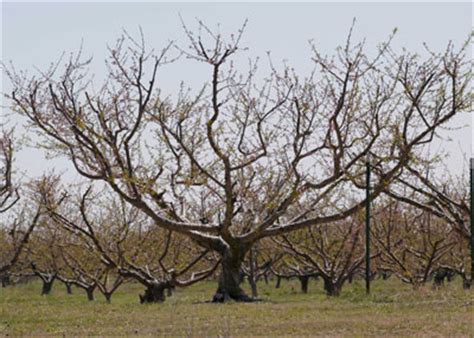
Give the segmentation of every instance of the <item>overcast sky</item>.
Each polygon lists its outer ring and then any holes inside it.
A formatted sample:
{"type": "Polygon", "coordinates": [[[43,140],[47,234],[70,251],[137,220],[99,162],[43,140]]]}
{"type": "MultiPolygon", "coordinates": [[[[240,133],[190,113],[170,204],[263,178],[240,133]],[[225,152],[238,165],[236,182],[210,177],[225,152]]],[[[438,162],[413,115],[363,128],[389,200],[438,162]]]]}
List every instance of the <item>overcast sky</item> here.
{"type": "MultiPolygon", "coordinates": [[[[450,39],[458,46],[465,41],[471,29],[472,7],[470,2],[460,3],[239,3],[45,3],[2,3],[2,61],[12,61],[18,69],[27,69],[33,72],[33,66],[43,68],[59,58],[62,52],[76,51],[83,38],[85,55],[94,55],[93,73],[103,74],[103,60],[106,55],[106,43],[113,44],[123,29],[135,33],[142,26],[149,47],[160,49],[170,40],[185,42],[179,18],[179,13],[192,28],[196,17],[213,27],[220,22],[222,32],[232,32],[239,28],[246,18],[250,21],[241,44],[250,50],[240,58],[244,63],[248,57],[261,56],[264,60],[266,51],[271,51],[273,60],[286,60],[302,74],[311,67],[308,40],[313,39],[323,54],[331,54],[336,46],[343,43],[353,18],[357,19],[355,38],[367,37],[369,48],[385,40],[394,28],[399,28],[393,46],[404,47],[411,51],[422,51],[422,43],[426,42],[433,50],[443,50],[450,39]]],[[[473,138],[471,134],[471,116],[463,113],[451,125],[466,127],[450,132],[453,141],[443,143],[443,147],[449,150],[451,157],[448,165],[451,170],[458,171],[463,165],[461,151],[470,154],[473,138]]],[[[195,63],[163,71],[160,76],[162,89],[170,93],[175,91],[181,79],[191,86],[199,85],[209,78],[206,68],[195,67],[195,63]]],[[[53,167],[66,171],[68,177],[74,177],[72,168],[64,161],[45,161],[40,152],[26,148],[17,154],[16,165],[31,175],[37,175],[53,167]]],[[[10,87],[7,81],[2,79],[3,90],[8,92],[10,87]]],[[[17,131],[20,135],[23,131],[18,127],[17,131]]],[[[14,118],[11,123],[20,123],[14,118]]]]}

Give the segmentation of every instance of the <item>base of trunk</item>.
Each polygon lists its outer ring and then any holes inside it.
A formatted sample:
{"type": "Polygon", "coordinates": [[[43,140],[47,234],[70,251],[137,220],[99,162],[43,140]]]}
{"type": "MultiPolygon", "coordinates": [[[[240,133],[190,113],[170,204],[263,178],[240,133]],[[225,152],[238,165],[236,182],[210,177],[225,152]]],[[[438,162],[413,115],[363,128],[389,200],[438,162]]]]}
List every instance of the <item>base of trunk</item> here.
{"type": "Polygon", "coordinates": [[[281,277],[279,276],[277,276],[277,281],[275,287],[276,288],[280,288],[281,284],[281,277]]]}
{"type": "Polygon", "coordinates": [[[297,277],[299,278],[301,286],[301,290],[303,293],[307,293],[308,291],[309,276],[301,276],[297,277]]]}
{"type": "Polygon", "coordinates": [[[221,262],[222,270],[218,282],[218,288],[212,300],[213,303],[223,303],[232,300],[240,302],[251,302],[255,300],[247,295],[240,286],[243,280],[243,275],[241,271],[241,265],[245,254],[241,252],[234,252],[229,251],[223,254],[222,264],[221,262]]]}
{"type": "Polygon", "coordinates": [[[161,283],[158,283],[154,284],[148,285],[143,295],[139,295],[140,301],[140,303],[160,303],[165,301],[165,286],[160,284],[161,283]]]}
{"type": "Polygon", "coordinates": [[[53,284],[53,281],[49,282],[44,282],[43,280],[43,284],[42,291],[41,295],[49,295],[51,292],[53,284]]]}
{"type": "Polygon", "coordinates": [[[332,282],[325,280],[324,283],[324,288],[326,292],[327,295],[333,297],[337,297],[340,295],[342,287],[341,285],[338,285],[332,282]]]}
{"type": "Polygon", "coordinates": [[[89,301],[93,301],[94,299],[94,289],[86,289],[86,291],[87,297],[89,301]]]}
{"type": "Polygon", "coordinates": [[[466,290],[471,288],[471,280],[467,279],[463,279],[463,289],[465,289],[466,290]]]}
{"type": "Polygon", "coordinates": [[[10,285],[11,282],[10,277],[7,273],[6,275],[4,275],[0,277],[1,281],[2,287],[6,287],[6,286],[10,285]]]}
{"type": "Polygon", "coordinates": [[[214,296],[212,300],[213,303],[222,303],[233,300],[233,301],[242,302],[253,302],[257,300],[251,297],[249,297],[242,289],[238,292],[231,292],[224,290],[222,290],[218,289],[214,296]]]}

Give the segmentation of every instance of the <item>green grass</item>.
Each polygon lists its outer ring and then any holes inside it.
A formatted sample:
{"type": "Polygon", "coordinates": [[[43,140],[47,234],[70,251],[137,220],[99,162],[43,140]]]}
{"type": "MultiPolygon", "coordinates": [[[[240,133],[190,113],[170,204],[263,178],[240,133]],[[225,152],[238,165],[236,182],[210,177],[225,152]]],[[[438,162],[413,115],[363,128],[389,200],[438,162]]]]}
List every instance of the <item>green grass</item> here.
{"type": "Polygon", "coordinates": [[[254,336],[258,335],[273,336],[307,335],[365,337],[370,336],[444,336],[449,337],[474,336],[473,299],[474,291],[464,291],[459,280],[440,290],[432,290],[430,285],[415,291],[409,286],[392,279],[387,281],[374,281],[371,296],[366,297],[362,282],[358,281],[344,287],[340,298],[329,298],[322,292],[322,282],[311,281],[309,294],[304,295],[299,292],[297,281],[283,282],[280,289],[274,289],[274,282],[267,286],[263,282],[258,285],[263,302],[244,304],[237,303],[221,304],[204,303],[214,294],[215,283],[205,282],[180,290],[163,304],[139,305],[138,294],[142,292],[142,287],[137,284],[124,285],[112,298],[112,304],[107,304],[100,293],[96,292],[96,301],[88,302],[84,291],[75,288],[72,295],[67,295],[61,282],[54,285],[52,295],[40,296],[40,283],[35,283],[0,289],[0,335],[22,335],[45,336],[51,335],[70,336],[98,335],[103,336],[131,335],[174,336],[254,336]]]}

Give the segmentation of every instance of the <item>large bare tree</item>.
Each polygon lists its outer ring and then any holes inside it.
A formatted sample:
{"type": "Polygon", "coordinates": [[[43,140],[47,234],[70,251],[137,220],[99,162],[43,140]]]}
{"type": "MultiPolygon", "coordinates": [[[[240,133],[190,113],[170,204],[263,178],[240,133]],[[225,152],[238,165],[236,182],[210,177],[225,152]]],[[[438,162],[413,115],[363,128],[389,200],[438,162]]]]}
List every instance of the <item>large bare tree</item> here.
{"type": "Polygon", "coordinates": [[[279,66],[271,62],[268,75],[257,73],[257,62],[251,62],[247,70],[236,69],[236,57],[242,50],[239,45],[244,28],[227,38],[200,22],[196,33],[184,26],[189,42],[189,48],[178,48],[182,56],[194,61],[196,67],[208,67],[209,77],[200,90],[194,91],[183,87],[172,96],[165,96],[160,90],[159,69],[170,61],[171,44],[158,53],[147,50],[143,37],[135,39],[126,34],[109,51],[105,84],[92,86],[87,71],[90,60],[83,60],[80,53],[70,58],[62,68],[61,61],[34,77],[27,77],[14,71],[12,67],[6,70],[14,88],[9,97],[13,110],[28,118],[30,127],[42,135],[42,145],[53,154],[68,158],[82,176],[92,181],[104,183],[128,203],[146,214],[160,227],[189,237],[203,247],[221,255],[221,272],[214,301],[251,300],[240,287],[240,268],[245,256],[256,241],[269,236],[281,235],[310,226],[341,220],[363,208],[365,201],[362,195],[364,162],[370,152],[375,169],[371,198],[375,199],[400,173],[423,146],[431,141],[436,130],[459,112],[469,109],[469,60],[465,45],[457,50],[451,45],[441,53],[430,52],[424,57],[390,48],[391,35],[370,57],[365,51],[365,43],[353,43],[350,32],[345,44],[337,48],[333,56],[325,57],[313,46],[314,71],[300,76],[288,65],[279,66]]]}

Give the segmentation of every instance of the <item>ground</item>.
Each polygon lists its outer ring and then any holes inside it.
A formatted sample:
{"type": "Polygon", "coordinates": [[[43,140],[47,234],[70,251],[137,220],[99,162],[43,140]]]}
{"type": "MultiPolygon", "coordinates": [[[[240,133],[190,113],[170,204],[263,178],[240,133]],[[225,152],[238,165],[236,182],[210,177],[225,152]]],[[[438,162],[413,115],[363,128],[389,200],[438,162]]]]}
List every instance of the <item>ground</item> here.
{"type": "Polygon", "coordinates": [[[267,285],[259,283],[262,302],[243,304],[238,303],[220,304],[206,303],[212,296],[216,283],[204,282],[179,291],[163,304],[140,305],[138,295],[144,289],[138,284],[126,285],[113,296],[111,304],[107,304],[100,293],[96,291],[96,301],[88,302],[84,290],[74,289],[72,295],[66,295],[64,285],[58,283],[54,285],[52,295],[40,296],[40,286],[38,282],[0,289],[0,336],[21,335],[43,336],[50,335],[73,336],[95,335],[108,336],[126,335],[179,336],[282,336],[297,335],[366,337],[372,336],[474,337],[473,305],[474,291],[466,291],[462,289],[460,280],[456,280],[450,285],[438,290],[433,290],[430,285],[416,290],[394,279],[386,281],[378,280],[373,283],[371,295],[367,297],[361,280],[345,286],[339,298],[329,298],[322,292],[322,281],[311,281],[308,295],[300,294],[297,281],[283,281],[281,289],[274,289],[274,281],[267,285]]]}

